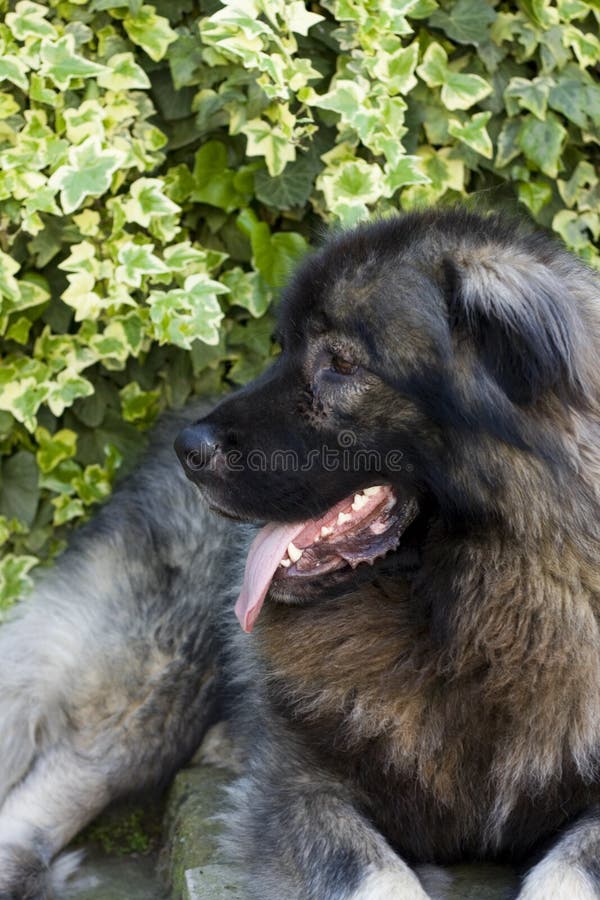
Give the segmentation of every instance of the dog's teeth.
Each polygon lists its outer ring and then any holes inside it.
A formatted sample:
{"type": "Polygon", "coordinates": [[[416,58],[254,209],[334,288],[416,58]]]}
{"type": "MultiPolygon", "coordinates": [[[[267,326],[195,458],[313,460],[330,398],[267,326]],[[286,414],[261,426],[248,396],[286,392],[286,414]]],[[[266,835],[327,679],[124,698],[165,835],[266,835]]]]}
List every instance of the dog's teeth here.
{"type": "Polygon", "coordinates": [[[381,491],[381,486],[377,485],[364,489],[363,493],[367,496],[371,496],[375,495],[381,491]]]}
{"type": "Polygon", "coordinates": [[[347,522],[351,521],[352,517],[351,514],[347,513],[340,512],[337,519],[337,523],[338,525],[342,525],[346,523],[347,522]]]}
{"type": "Polygon", "coordinates": [[[333,527],[322,526],[320,533],[320,536],[325,538],[326,537],[330,536],[333,532],[334,531],[333,527]]]}
{"type": "Polygon", "coordinates": [[[286,558],[283,558],[280,562],[279,564],[281,567],[288,568],[291,564],[291,560],[286,558]]]}
{"type": "Polygon", "coordinates": [[[363,507],[369,502],[368,495],[358,493],[354,495],[354,500],[351,508],[355,511],[359,511],[363,507]]]}
{"type": "Polygon", "coordinates": [[[295,546],[291,541],[287,548],[287,552],[289,556],[291,561],[295,563],[302,557],[303,551],[295,546]]]}

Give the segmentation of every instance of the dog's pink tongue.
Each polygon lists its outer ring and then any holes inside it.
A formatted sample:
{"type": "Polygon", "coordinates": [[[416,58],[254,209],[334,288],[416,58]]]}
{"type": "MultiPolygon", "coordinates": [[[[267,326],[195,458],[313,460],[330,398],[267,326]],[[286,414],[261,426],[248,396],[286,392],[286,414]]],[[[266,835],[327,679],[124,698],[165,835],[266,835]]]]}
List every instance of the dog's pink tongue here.
{"type": "Polygon", "coordinates": [[[285,524],[270,523],[260,530],[252,544],[247,558],[244,579],[240,595],[235,606],[235,613],[244,631],[251,632],[260,612],[274,574],[289,544],[305,527],[303,523],[285,524]]]}

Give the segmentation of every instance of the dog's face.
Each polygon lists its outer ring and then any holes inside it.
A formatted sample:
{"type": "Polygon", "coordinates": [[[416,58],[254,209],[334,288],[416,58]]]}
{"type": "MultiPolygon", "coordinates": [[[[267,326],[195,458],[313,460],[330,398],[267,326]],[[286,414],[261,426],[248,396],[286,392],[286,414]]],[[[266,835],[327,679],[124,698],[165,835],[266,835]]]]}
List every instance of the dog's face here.
{"type": "Polygon", "coordinates": [[[281,304],[279,332],[282,353],[265,375],[219,404],[209,416],[182,432],[176,446],[187,473],[217,511],[240,519],[273,523],[261,546],[263,569],[277,564],[269,589],[276,599],[298,602],[348,590],[360,579],[373,577],[383,567],[413,565],[431,517],[451,511],[485,518],[486,504],[503,491],[506,463],[515,448],[535,455],[544,433],[543,410],[549,399],[581,393],[582,357],[576,307],[560,298],[565,288],[541,257],[546,245],[515,243],[514,233],[496,222],[458,214],[423,214],[369,226],[343,236],[306,262],[291,282],[281,304]],[[494,449],[483,480],[478,457],[484,444],[488,461],[490,441],[494,449]]]}

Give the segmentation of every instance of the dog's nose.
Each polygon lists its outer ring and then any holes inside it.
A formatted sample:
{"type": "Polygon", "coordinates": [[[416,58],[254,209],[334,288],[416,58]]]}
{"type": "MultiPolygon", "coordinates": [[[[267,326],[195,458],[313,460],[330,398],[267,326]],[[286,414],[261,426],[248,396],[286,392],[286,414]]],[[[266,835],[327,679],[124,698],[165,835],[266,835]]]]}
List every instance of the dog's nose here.
{"type": "Polygon", "coordinates": [[[174,446],[178,457],[188,477],[194,479],[208,466],[220,449],[215,428],[207,423],[201,422],[184,428],[177,436],[174,446]]]}

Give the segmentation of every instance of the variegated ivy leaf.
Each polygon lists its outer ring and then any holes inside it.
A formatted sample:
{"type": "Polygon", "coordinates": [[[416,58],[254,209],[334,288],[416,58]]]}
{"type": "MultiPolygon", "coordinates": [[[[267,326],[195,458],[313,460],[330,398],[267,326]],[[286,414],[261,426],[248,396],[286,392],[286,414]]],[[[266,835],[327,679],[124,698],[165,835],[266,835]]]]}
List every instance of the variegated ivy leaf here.
{"type": "Polygon", "coordinates": [[[5,297],[12,301],[17,301],[19,297],[19,285],[14,276],[20,269],[20,265],[10,256],[2,251],[0,251],[0,297],[5,297]]]}
{"type": "Polygon", "coordinates": [[[291,31],[307,36],[310,27],[325,19],[322,15],[308,11],[303,0],[291,0],[283,5],[283,14],[291,31]]]}
{"type": "Polygon", "coordinates": [[[94,320],[98,318],[105,304],[99,294],[95,291],[96,283],[96,277],[91,272],[81,271],[67,276],[68,286],[62,293],[61,298],[66,305],[72,307],[75,311],[75,322],[94,320]]]}
{"type": "Polygon", "coordinates": [[[184,288],[151,293],[148,298],[155,336],[160,343],[172,343],[189,350],[194,340],[200,340],[208,344],[217,344],[219,340],[219,327],[224,315],[216,295],[228,293],[227,287],[203,274],[194,274],[185,279],[184,288]]]}
{"type": "Polygon", "coordinates": [[[139,46],[156,62],[163,58],[170,44],[177,40],[177,33],[171,29],[168,19],[157,14],[153,6],[145,4],[141,6],[137,3],[131,6],[132,11],[126,15],[123,21],[123,25],[131,41],[139,46]]]}
{"type": "Polygon", "coordinates": [[[450,120],[448,126],[449,133],[474,150],[486,158],[491,159],[493,156],[493,145],[490,137],[487,131],[486,126],[491,117],[492,113],[488,111],[475,114],[472,118],[462,123],[454,118],[450,120]]]}
{"type": "Polygon", "coordinates": [[[152,243],[139,244],[129,241],[120,247],[118,254],[118,259],[121,264],[117,269],[115,274],[117,279],[132,287],[140,287],[142,283],[142,276],[149,275],[163,275],[169,273],[169,269],[162,260],[153,253],[154,247],[152,243]]]}
{"type": "Polygon", "coordinates": [[[550,91],[555,84],[554,80],[546,76],[541,76],[532,80],[516,77],[512,78],[505,90],[504,95],[507,111],[512,115],[517,115],[520,109],[525,109],[531,112],[540,120],[545,119],[550,91]]]}
{"type": "Polygon", "coordinates": [[[40,73],[50,79],[61,91],[69,88],[73,80],[80,78],[88,79],[97,76],[106,71],[106,67],[91,61],[75,52],[75,37],[71,34],[67,34],[55,41],[44,40],[41,45],[40,52],[41,65],[40,73]]]}
{"type": "Polygon", "coordinates": [[[61,429],[52,434],[45,428],[38,427],[35,433],[38,449],[36,453],[36,459],[41,473],[47,473],[51,471],[60,463],[75,456],[77,446],[77,434],[69,429],[61,429]]]}
{"type": "Polygon", "coordinates": [[[144,89],[149,88],[151,84],[150,80],[142,68],[136,62],[131,52],[116,54],[107,61],[108,71],[99,74],[98,83],[103,87],[113,91],[144,89]]]}
{"type": "Polygon", "coordinates": [[[20,555],[9,553],[0,561],[0,610],[9,608],[13,603],[31,590],[33,583],[28,574],[40,561],[35,557],[30,555],[20,555]]]}
{"type": "Polygon", "coordinates": [[[60,199],[62,208],[65,214],[69,214],[79,207],[88,196],[99,196],[109,189],[113,174],[124,163],[124,154],[121,150],[104,148],[97,137],[91,136],[80,145],[70,147],[68,155],[68,164],[61,166],[51,177],[49,183],[54,190],[60,189],[60,199]]]}
{"type": "Polygon", "coordinates": [[[422,169],[422,163],[420,157],[407,155],[402,157],[396,162],[392,164],[386,164],[385,169],[385,196],[391,196],[401,187],[413,184],[427,184],[431,181],[428,176],[422,169]]]}
{"type": "Polygon", "coordinates": [[[240,130],[247,136],[247,155],[252,156],[263,156],[270,174],[274,176],[281,174],[287,163],[296,160],[296,149],[289,133],[285,133],[281,126],[272,124],[260,119],[254,119],[246,123],[240,130]]]}
{"type": "Polygon", "coordinates": [[[128,221],[146,227],[150,225],[152,219],[175,214],[180,212],[180,207],[164,194],[164,184],[162,180],[155,178],[140,178],[133,183],[130,192],[130,198],[123,203],[123,210],[128,221]]]}
{"type": "Polygon", "coordinates": [[[7,13],[5,20],[7,25],[16,39],[24,41],[28,38],[56,37],[56,30],[46,19],[48,8],[28,0],[21,0],[15,4],[15,11],[7,13]]]}
{"type": "Polygon", "coordinates": [[[440,44],[433,42],[427,49],[424,55],[422,64],[417,68],[417,73],[426,83],[430,87],[441,87],[441,99],[444,106],[449,110],[462,109],[467,109],[487,96],[493,91],[491,85],[478,75],[464,73],[455,71],[449,66],[447,53],[440,44]]]}
{"type": "Polygon", "coordinates": [[[144,424],[146,426],[150,425],[156,417],[159,407],[159,391],[145,391],[141,389],[138,383],[134,381],[127,385],[119,391],[122,413],[125,421],[144,424]]]}
{"type": "Polygon", "coordinates": [[[0,80],[7,80],[25,92],[28,90],[28,82],[27,73],[29,66],[25,61],[14,55],[3,53],[0,57],[0,80]]]}
{"type": "Polygon", "coordinates": [[[414,74],[418,58],[419,50],[418,40],[404,48],[398,39],[398,43],[392,52],[381,51],[375,58],[372,70],[377,79],[384,84],[390,94],[408,94],[416,84],[417,80],[414,74]]]}
{"type": "Polygon", "coordinates": [[[383,173],[379,165],[358,158],[340,161],[336,166],[325,169],[317,180],[317,185],[323,192],[327,205],[344,225],[353,224],[368,215],[368,204],[374,203],[381,198],[385,191],[385,185],[383,173]]]}
{"type": "Polygon", "coordinates": [[[48,387],[47,405],[54,416],[61,416],[66,408],[71,406],[76,399],[91,396],[94,392],[94,386],[90,381],[75,371],[68,369],[64,369],[55,378],[48,387]]]}
{"type": "Polygon", "coordinates": [[[257,272],[247,272],[236,266],[235,268],[227,271],[221,277],[222,282],[230,291],[230,302],[248,310],[253,317],[259,318],[266,312],[272,300],[272,294],[257,272]]]}
{"type": "Polygon", "coordinates": [[[95,137],[103,140],[105,131],[104,124],[105,108],[96,100],[86,100],[78,107],[65,110],[63,114],[65,122],[67,137],[72,144],[79,144],[89,137],[95,137]]]}

